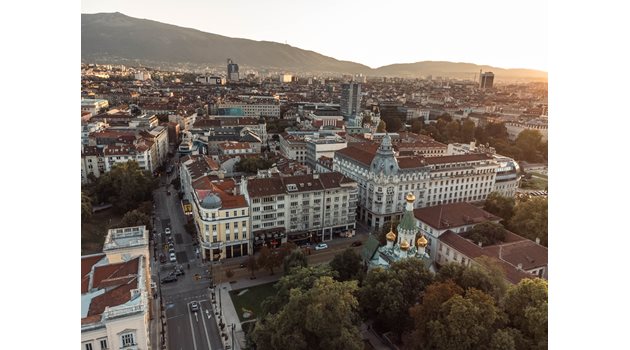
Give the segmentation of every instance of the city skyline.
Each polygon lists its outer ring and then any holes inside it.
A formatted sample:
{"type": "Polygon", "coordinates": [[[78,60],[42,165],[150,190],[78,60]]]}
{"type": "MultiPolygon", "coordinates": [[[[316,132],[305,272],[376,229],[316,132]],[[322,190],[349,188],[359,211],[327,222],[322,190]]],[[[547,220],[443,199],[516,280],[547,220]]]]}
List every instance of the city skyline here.
{"type": "Polygon", "coordinates": [[[333,7],[319,3],[315,5],[279,0],[264,4],[235,1],[215,9],[208,4],[200,4],[190,1],[188,5],[175,7],[168,3],[156,3],[111,1],[106,3],[91,1],[82,1],[81,13],[120,12],[129,16],[152,20],[230,37],[283,43],[306,50],[311,50],[336,59],[356,62],[375,68],[391,64],[430,61],[466,62],[503,68],[521,68],[547,71],[547,22],[546,3],[539,1],[522,8],[515,8],[502,2],[490,1],[472,4],[451,1],[437,4],[415,4],[389,3],[389,7],[351,4],[337,4],[333,7]],[[356,17],[329,24],[325,20],[336,13],[356,13],[356,17]],[[276,12],[280,21],[271,21],[269,15],[262,21],[258,13],[270,13],[276,12]],[[384,19],[391,23],[392,16],[398,16],[397,25],[385,27],[379,25],[384,19]],[[451,12],[453,8],[459,9],[456,13],[451,12]],[[463,26],[466,30],[454,30],[463,26]]]}

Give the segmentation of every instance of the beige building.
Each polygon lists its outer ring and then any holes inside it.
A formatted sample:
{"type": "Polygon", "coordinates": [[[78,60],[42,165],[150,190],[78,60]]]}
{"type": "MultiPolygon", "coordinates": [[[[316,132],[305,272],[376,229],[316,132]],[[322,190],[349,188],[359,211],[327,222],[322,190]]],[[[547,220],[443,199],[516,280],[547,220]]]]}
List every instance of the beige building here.
{"type": "Polygon", "coordinates": [[[104,246],[104,253],[85,256],[81,257],[81,350],[111,349],[138,350],[151,350],[149,328],[151,297],[148,240],[148,232],[144,226],[109,229],[104,246]]]}
{"type": "Polygon", "coordinates": [[[192,182],[190,189],[184,189],[190,194],[194,221],[196,226],[204,260],[214,261],[229,258],[250,255],[251,251],[249,223],[249,208],[244,196],[239,193],[239,188],[233,179],[222,180],[215,176],[204,176],[192,182]]]}

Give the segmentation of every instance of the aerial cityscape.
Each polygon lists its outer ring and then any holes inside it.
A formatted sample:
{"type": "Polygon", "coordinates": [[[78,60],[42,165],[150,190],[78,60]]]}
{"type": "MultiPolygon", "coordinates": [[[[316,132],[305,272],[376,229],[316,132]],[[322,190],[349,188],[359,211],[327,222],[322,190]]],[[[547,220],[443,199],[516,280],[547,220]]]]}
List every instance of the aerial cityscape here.
{"type": "Polygon", "coordinates": [[[374,68],[276,42],[233,38],[117,13],[81,14],[81,350],[208,349],[548,349],[548,105],[547,72],[535,69],[503,68],[480,62],[422,61],[374,68]]]}

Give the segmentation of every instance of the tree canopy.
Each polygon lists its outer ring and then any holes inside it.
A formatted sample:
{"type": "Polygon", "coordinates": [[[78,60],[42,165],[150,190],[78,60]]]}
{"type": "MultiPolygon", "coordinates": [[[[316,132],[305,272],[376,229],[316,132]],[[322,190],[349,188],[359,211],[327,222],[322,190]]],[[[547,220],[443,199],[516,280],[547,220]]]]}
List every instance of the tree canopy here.
{"type": "Polygon", "coordinates": [[[378,268],[369,271],[364,280],[359,295],[362,317],[375,320],[375,326],[383,330],[391,330],[399,337],[412,326],[412,320],[409,314],[409,308],[420,300],[420,294],[433,280],[433,276],[422,260],[415,258],[408,258],[391,264],[389,269],[385,270],[378,268]]]}
{"type": "Polygon", "coordinates": [[[384,120],[380,120],[380,121],[377,127],[377,132],[381,133],[386,131],[386,124],[384,120]]]}
{"type": "Polygon", "coordinates": [[[513,231],[531,240],[535,240],[536,238],[540,238],[540,244],[547,246],[548,242],[548,202],[547,198],[539,197],[535,197],[515,205],[514,214],[510,220],[508,227],[513,231]]]}
{"type": "Polygon", "coordinates": [[[142,211],[138,209],[133,210],[128,212],[124,215],[119,224],[115,226],[116,228],[127,227],[140,226],[145,225],[149,232],[152,231],[153,227],[151,217],[142,211]]]}
{"type": "Polygon", "coordinates": [[[306,257],[302,250],[298,248],[294,248],[296,249],[291,250],[289,254],[284,257],[283,262],[284,273],[286,274],[290,272],[292,269],[297,268],[308,267],[308,262],[306,257]]]}
{"type": "Polygon", "coordinates": [[[87,194],[82,191],[81,194],[81,219],[84,220],[88,220],[92,217],[93,211],[92,203],[91,199],[87,194]]]}
{"type": "Polygon", "coordinates": [[[362,260],[361,256],[352,249],[348,248],[341,253],[336,255],[333,259],[329,264],[332,269],[337,272],[339,281],[356,280],[361,280],[362,276],[363,269],[362,260]]]}
{"type": "Polygon", "coordinates": [[[476,225],[470,230],[465,233],[463,237],[470,239],[477,244],[481,242],[483,246],[495,244],[499,242],[504,242],[507,231],[502,225],[491,221],[487,221],[476,225]]]}
{"type": "Polygon", "coordinates": [[[152,200],[152,192],[158,185],[157,180],[147,171],[141,169],[136,161],[129,161],[124,163],[118,163],[113,166],[110,172],[104,174],[98,178],[97,182],[94,186],[97,202],[108,202],[112,204],[115,210],[121,213],[129,211],[138,207],[141,202],[152,200]]]}
{"type": "Polygon", "coordinates": [[[252,335],[252,339],[256,344],[256,348],[263,350],[268,349],[363,349],[359,328],[360,320],[357,313],[358,303],[354,295],[358,288],[356,281],[339,282],[328,276],[322,276],[315,280],[312,288],[305,290],[297,288],[290,290],[288,302],[275,314],[270,314],[258,321],[252,335]]]}
{"type": "Polygon", "coordinates": [[[511,219],[515,205],[515,199],[512,197],[503,196],[498,192],[491,192],[487,197],[484,203],[483,209],[491,213],[500,217],[504,220],[504,223],[506,223],[511,219]]]}
{"type": "Polygon", "coordinates": [[[235,166],[235,170],[238,172],[257,173],[258,170],[270,169],[273,164],[274,163],[270,160],[259,157],[250,157],[246,158],[242,158],[235,166]]]}

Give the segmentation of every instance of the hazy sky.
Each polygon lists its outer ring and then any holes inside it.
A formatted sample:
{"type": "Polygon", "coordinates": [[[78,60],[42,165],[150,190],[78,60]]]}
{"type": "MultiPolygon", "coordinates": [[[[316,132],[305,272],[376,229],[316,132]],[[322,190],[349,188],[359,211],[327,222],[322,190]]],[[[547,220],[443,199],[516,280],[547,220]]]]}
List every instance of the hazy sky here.
{"type": "Polygon", "coordinates": [[[316,52],[342,60],[349,60],[376,68],[383,65],[431,60],[486,64],[503,68],[526,68],[547,70],[547,2],[540,0],[521,1],[497,0],[456,1],[452,0],[414,1],[387,0],[383,1],[305,0],[231,0],[227,1],[205,0],[82,0],[81,13],[120,12],[133,17],[144,18],[226,36],[279,42],[316,52]]]}

